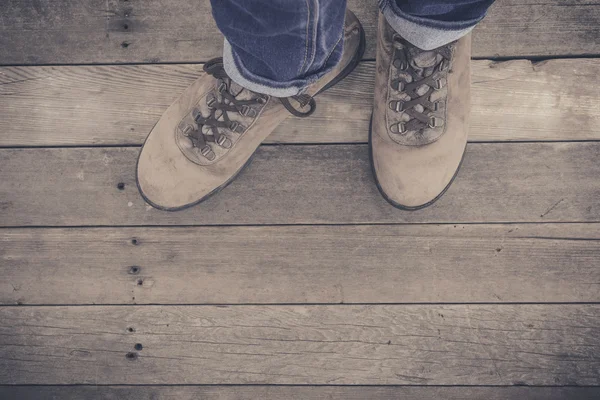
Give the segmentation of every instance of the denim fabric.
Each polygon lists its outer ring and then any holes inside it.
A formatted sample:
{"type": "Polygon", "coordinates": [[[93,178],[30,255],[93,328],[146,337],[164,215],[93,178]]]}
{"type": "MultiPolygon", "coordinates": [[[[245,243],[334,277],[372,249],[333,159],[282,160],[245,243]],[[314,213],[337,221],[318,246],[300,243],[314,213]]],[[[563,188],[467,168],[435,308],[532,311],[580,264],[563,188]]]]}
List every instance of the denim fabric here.
{"type": "Polygon", "coordinates": [[[217,25],[225,37],[224,62],[226,71],[234,81],[252,90],[282,97],[298,94],[301,90],[331,70],[341,60],[343,31],[346,6],[346,0],[212,0],[213,14],[217,25]]]}
{"type": "Polygon", "coordinates": [[[391,6],[406,19],[432,27],[458,29],[472,26],[472,24],[478,22],[484,17],[487,10],[495,0],[428,0],[424,1],[414,0],[393,0],[391,1],[380,1],[380,3],[392,3],[391,6]]]}
{"type": "Polygon", "coordinates": [[[424,1],[414,0],[379,0],[379,6],[391,27],[412,44],[424,50],[431,50],[456,40],[470,32],[478,22],[482,20],[493,0],[428,0],[424,1]]]}
{"type": "MultiPolygon", "coordinates": [[[[226,72],[237,83],[253,91],[280,97],[286,97],[301,93],[305,88],[331,70],[340,61],[343,44],[343,28],[346,0],[211,0],[214,19],[225,38],[223,58],[226,72]]],[[[493,0],[378,0],[381,10],[392,27],[413,44],[426,50],[441,46],[459,38],[467,33],[482,19],[493,0]]]]}

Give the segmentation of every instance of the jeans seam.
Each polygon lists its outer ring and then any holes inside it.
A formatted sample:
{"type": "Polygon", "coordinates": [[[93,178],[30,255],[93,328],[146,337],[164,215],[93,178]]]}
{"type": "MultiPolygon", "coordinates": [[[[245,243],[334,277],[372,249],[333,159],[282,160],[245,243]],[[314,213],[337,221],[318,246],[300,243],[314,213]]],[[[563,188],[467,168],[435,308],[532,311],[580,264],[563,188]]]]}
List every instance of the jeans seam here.
{"type": "Polygon", "coordinates": [[[307,60],[308,56],[309,38],[310,16],[311,11],[310,10],[310,3],[309,5],[310,0],[306,0],[307,12],[307,20],[305,48],[305,52],[304,59],[303,63],[297,73],[299,75],[303,74],[304,68],[306,65],[307,60]]]}
{"type": "Polygon", "coordinates": [[[382,12],[384,11],[387,6],[387,4],[386,0],[381,0],[377,1],[379,2],[379,7],[382,12]]]}
{"type": "Polygon", "coordinates": [[[312,46],[311,47],[311,53],[309,62],[306,69],[305,73],[309,71],[313,65],[315,60],[316,54],[316,48],[317,48],[316,44],[318,31],[319,9],[319,0],[311,0],[314,1],[315,10],[313,18],[314,22],[311,21],[313,25],[311,41],[312,46]]]}
{"type": "Polygon", "coordinates": [[[327,65],[328,62],[331,56],[332,55],[344,36],[345,32],[343,30],[342,33],[339,38],[335,44],[332,49],[327,56],[323,64],[323,66],[327,65]]]}

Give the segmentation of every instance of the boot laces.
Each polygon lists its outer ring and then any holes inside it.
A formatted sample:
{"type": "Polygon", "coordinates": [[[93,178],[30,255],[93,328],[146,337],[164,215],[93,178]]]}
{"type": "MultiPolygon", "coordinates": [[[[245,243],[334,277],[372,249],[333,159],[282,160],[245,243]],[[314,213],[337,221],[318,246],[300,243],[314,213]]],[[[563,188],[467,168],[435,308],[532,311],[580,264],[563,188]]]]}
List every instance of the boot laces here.
{"type": "MultiPolygon", "coordinates": [[[[207,62],[204,66],[204,71],[218,80],[217,90],[208,94],[206,101],[209,111],[208,116],[203,116],[201,112],[196,108],[192,110],[192,116],[198,128],[189,125],[182,128],[183,134],[191,140],[193,146],[199,149],[201,154],[209,160],[213,160],[216,156],[209,143],[215,143],[220,146],[227,149],[232,146],[232,142],[223,131],[235,132],[239,134],[243,133],[247,128],[238,122],[231,119],[229,113],[238,113],[243,116],[256,118],[260,112],[260,108],[268,101],[269,96],[256,93],[248,90],[253,96],[249,99],[242,100],[237,98],[244,89],[236,90],[231,79],[225,71],[222,58],[216,58],[207,62]]],[[[279,99],[285,108],[294,115],[300,117],[306,117],[312,114],[316,107],[315,99],[305,94],[288,97],[279,99]],[[297,110],[289,100],[291,99],[298,103],[301,108],[309,107],[308,111],[297,110]]]]}
{"type": "Polygon", "coordinates": [[[417,66],[414,58],[426,53],[426,51],[419,49],[397,35],[394,38],[394,52],[393,65],[397,72],[395,77],[391,80],[390,84],[393,89],[405,95],[403,100],[390,100],[389,107],[394,111],[404,113],[408,118],[407,120],[393,125],[389,128],[393,133],[404,134],[410,131],[422,132],[427,128],[437,128],[444,125],[443,118],[431,114],[440,110],[444,100],[432,101],[431,97],[434,92],[443,88],[446,84],[454,43],[443,46],[428,52],[430,57],[435,57],[435,63],[424,67],[417,66]]]}

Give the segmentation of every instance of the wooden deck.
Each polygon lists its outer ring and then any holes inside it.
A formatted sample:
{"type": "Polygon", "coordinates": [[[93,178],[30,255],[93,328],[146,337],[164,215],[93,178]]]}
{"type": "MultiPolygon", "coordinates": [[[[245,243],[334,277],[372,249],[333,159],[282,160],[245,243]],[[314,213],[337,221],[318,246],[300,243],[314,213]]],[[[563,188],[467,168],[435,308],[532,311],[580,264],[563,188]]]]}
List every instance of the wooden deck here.
{"type": "Polygon", "coordinates": [[[166,107],[201,73],[202,62],[220,53],[222,40],[210,16],[209,0],[1,0],[0,5],[0,337],[0,399],[61,399],[356,400],[426,399],[547,400],[600,398],[600,4],[591,0],[498,0],[474,34],[472,132],[463,168],[448,193],[431,208],[407,213],[390,207],[377,192],[369,170],[366,140],[373,91],[376,6],[375,0],[349,0],[367,30],[368,46],[364,61],[350,77],[318,98],[314,118],[286,120],[259,151],[251,166],[228,188],[202,205],[172,214],[148,207],[135,189],[134,166],[140,144],[166,107]]]}

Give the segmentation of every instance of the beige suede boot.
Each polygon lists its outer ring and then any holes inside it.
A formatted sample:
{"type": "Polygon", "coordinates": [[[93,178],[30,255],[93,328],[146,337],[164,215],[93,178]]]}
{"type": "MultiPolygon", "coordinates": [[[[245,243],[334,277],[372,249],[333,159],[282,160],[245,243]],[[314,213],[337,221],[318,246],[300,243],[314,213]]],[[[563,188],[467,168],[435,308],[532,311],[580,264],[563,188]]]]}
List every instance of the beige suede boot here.
{"type": "Polygon", "coordinates": [[[372,168],[378,188],[385,199],[398,208],[412,210],[423,208],[433,203],[447,190],[457,173],[465,151],[469,126],[470,102],[470,70],[471,40],[469,34],[457,41],[431,51],[423,51],[410,44],[395,32],[380,13],[379,22],[374,109],[371,122],[369,141],[372,168]]]}
{"type": "Polygon", "coordinates": [[[311,86],[301,95],[283,99],[256,93],[242,87],[231,80],[224,71],[221,58],[210,61],[205,65],[206,73],[190,86],[175,103],[170,106],[152,130],[141,150],[137,165],[137,185],[144,199],[155,208],[172,211],[183,209],[203,201],[230,183],[249,162],[257,148],[290,113],[299,116],[311,115],[316,103],[312,97],[337,83],[351,72],[359,62],[364,51],[364,33],[359,21],[352,12],[347,11],[344,32],[344,46],[342,59],[338,66],[311,86]]]}

